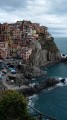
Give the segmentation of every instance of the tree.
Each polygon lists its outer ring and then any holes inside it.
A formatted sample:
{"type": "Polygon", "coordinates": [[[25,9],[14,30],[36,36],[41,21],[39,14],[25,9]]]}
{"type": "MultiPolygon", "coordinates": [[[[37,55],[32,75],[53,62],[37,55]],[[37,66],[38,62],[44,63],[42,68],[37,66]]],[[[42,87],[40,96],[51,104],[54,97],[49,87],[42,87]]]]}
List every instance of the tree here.
{"type": "Polygon", "coordinates": [[[23,95],[18,93],[18,92],[11,90],[8,90],[0,92],[0,120],[29,120],[28,117],[27,107],[26,100],[23,95]]]}

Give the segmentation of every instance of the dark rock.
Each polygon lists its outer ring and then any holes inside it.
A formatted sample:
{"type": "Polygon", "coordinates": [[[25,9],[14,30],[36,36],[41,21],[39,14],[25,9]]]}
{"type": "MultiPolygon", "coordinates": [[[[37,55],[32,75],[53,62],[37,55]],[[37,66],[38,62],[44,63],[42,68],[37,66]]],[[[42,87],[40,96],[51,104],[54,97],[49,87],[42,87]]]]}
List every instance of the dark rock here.
{"type": "Polygon", "coordinates": [[[28,79],[32,79],[32,77],[30,73],[26,73],[28,74],[24,74],[24,77],[28,79]]]}
{"type": "Polygon", "coordinates": [[[61,79],[61,82],[64,83],[67,81],[65,79],[61,79]]]}
{"type": "Polygon", "coordinates": [[[25,95],[31,95],[40,93],[43,89],[47,89],[51,87],[53,87],[60,82],[54,78],[47,78],[49,79],[45,80],[42,82],[33,86],[34,87],[25,88],[27,89],[19,90],[25,95]]]}

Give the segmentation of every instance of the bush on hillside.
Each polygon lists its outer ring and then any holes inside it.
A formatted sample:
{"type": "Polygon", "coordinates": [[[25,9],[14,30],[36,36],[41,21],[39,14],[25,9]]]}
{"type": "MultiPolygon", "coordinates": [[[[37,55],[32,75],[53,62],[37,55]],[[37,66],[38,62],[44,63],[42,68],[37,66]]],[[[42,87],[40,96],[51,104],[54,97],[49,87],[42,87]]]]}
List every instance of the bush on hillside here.
{"type": "MultiPolygon", "coordinates": [[[[21,94],[18,93],[18,92],[11,90],[8,90],[0,92],[0,120],[29,120],[29,117],[27,109],[27,105],[25,97],[21,94]]],[[[32,120],[31,118],[30,120],[32,120]]]]}

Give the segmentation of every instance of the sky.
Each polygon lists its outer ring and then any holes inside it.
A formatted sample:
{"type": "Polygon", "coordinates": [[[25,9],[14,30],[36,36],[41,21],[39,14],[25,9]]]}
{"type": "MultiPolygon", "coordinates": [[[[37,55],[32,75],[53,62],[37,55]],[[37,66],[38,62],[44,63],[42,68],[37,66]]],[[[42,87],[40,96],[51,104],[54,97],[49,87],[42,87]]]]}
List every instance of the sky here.
{"type": "Polygon", "coordinates": [[[0,23],[9,22],[7,23],[15,22],[21,20],[21,21],[24,20],[30,20],[32,22],[36,23],[40,23],[40,25],[43,25],[48,27],[48,31],[52,34],[53,37],[67,37],[67,0],[0,0],[0,23]]]}

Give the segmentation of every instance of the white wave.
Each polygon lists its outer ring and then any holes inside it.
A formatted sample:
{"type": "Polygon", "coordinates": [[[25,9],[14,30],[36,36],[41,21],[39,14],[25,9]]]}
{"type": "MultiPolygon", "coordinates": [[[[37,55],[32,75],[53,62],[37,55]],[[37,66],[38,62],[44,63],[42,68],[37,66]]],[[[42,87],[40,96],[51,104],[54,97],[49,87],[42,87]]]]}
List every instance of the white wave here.
{"type": "Polygon", "coordinates": [[[35,80],[37,78],[33,78],[30,80],[35,80]]]}
{"type": "Polygon", "coordinates": [[[60,77],[57,79],[61,80],[64,78],[60,77]]]}
{"type": "Polygon", "coordinates": [[[29,86],[32,87],[36,84],[34,83],[30,83],[29,86]]]}
{"type": "Polygon", "coordinates": [[[58,83],[57,86],[61,86],[61,87],[65,85],[62,83],[58,83]]]}
{"type": "Polygon", "coordinates": [[[67,86],[67,78],[58,77],[54,77],[60,82],[55,86],[50,88],[47,90],[52,90],[54,88],[58,86],[60,87],[67,86]],[[63,79],[65,79],[65,82],[64,83],[60,81],[63,79]]]}
{"type": "Polygon", "coordinates": [[[65,86],[67,86],[67,78],[65,78],[59,77],[58,80],[60,80],[60,84],[59,82],[57,85],[58,86],[62,86],[60,87],[65,86]],[[65,82],[63,84],[61,81],[62,79],[65,79],[65,82]]]}
{"type": "Polygon", "coordinates": [[[35,94],[34,95],[29,97],[29,100],[28,105],[33,107],[33,106],[35,102],[38,98],[38,96],[39,95],[35,94]]]}
{"type": "Polygon", "coordinates": [[[35,94],[31,96],[30,95],[29,100],[31,99],[38,98],[38,96],[39,95],[35,94]]]}
{"type": "Polygon", "coordinates": [[[53,88],[54,90],[54,87],[50,87],[49,89],[48,87],[48,91],[52,90],[53,88]]]}
{"type": "Polygon", "coordinates": [[[65,80],[65,85],[67,85],[67,77],[65,80]]]}

